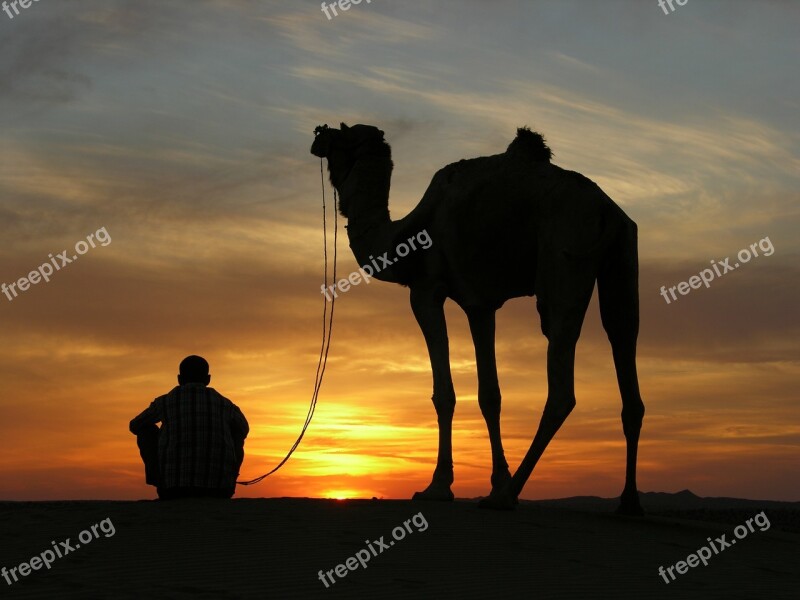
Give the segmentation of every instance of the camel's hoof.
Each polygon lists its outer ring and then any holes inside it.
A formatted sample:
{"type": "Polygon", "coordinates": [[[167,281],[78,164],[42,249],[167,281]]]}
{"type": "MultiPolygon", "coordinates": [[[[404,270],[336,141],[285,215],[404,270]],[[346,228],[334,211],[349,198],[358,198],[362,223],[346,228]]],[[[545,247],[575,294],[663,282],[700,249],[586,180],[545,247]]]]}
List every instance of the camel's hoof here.
{"type": "Polygon", "coordinates": [[[507,491],[493,492],[487,497],[482,499],[478,504],[479,508],[485,509],[502,510],[514,510],[518,502],[517,497],[507,491]]]}
{"type": "Polygon", "coordinates": [[[425,490],[413,493],[412,500],[427,501],[436,501],[445,502],[454,500],[454,495],[449,485],[431,483],[425,490]]]}
{"type": "Polygon", "coordinates": [[[501,492],[505,487],[511,483],[512,479],[511,472],[507,469],[492,474],[491,481],[492,489],[491,493],[493,494],[501,492]]]}

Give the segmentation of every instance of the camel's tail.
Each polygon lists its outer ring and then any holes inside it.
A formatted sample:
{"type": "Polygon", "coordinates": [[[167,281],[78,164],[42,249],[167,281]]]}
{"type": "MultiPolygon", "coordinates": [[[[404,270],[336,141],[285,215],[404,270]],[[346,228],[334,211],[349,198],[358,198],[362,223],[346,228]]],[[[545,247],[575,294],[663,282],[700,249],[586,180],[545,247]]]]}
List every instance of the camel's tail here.
{"type": "Polygon", "coordinates": [[[527,127],[517,128],[517,136],[507,148],[506,153],[510,155],[518,155],[527,157],[538,162],[550,162],[552,158],[553,154],[551,150],[548,146],[543,135],[537,132],[531,130],[527,127]]]}
{"type": "Polygon", "coordinates": [[[613,347],[616,339],[623,338],[634,343],[638,335],[639,319],[638,264],[638,249],[637,226],[632,220],[625,218],[616,230],[614,237],[605,251],[598,274],[598,296],[602,321],[613,347]]]}

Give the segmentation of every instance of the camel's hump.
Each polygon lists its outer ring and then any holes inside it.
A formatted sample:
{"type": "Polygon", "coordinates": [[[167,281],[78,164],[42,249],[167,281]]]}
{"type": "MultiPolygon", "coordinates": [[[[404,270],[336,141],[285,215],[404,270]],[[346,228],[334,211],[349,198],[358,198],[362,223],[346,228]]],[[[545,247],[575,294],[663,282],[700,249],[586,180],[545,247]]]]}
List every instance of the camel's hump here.
{"type": "Polygon", "coordinates": [[[519,156],[535,161],[546,162],[550,162],[553,156],[552,150],[548,146],[544,137],[541,133],[531,130],[527,127],[522,127],[517,129],[517,133],[516,137],[509,145],[506,151],[506,155],[519,156]]]}

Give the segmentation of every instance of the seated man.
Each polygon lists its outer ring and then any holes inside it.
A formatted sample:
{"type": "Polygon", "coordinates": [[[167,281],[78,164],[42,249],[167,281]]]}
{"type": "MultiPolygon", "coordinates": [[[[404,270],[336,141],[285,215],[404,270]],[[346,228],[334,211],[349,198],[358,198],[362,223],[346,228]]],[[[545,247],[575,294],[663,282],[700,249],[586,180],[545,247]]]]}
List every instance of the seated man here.
{"type": "Polygon", "coordinates": [[[210,497],[229,498],[233,496],[240,467],[244,457],[244,441],[249,431],[248,423],[239,408],[212,388],[206,386],[210,383],[209,364],[201,357],[192,355],[185,358],[180,364],[177,386],[168,393],[155,399],[150,406],[130,422],[130,431],[137,436],[137,441],[145,467],[146,483],[157,487],[158,497],[163,500],[184,497],[210,497]],[[159,421],[162,425],[160,429],[156,425],[159,421]]]}

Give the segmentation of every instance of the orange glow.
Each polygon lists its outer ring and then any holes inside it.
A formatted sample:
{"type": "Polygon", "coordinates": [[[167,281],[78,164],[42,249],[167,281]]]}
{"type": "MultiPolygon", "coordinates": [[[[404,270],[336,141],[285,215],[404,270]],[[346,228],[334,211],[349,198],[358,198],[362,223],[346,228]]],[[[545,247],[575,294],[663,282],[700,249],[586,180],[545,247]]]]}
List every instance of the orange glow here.
{"type": "MultiPolygon", "coordinates": [[[[172,386],[179,360],[194,348],[173,349],[135,358],[137,369],[129,371],[133,356],[115,341],[106,348],[85,343],[68,346],[42,332],[41,337],[21,338],[15,348],[0,349],[4,363],[18,366],[7,371],[6,422],[16,424],[3,430],[2,442],[21,451],[0,453],[3,499],[140,498],[154,496],[154,489],[145,485],[135,440],[127,431],[127,421],[172,386]],[[54,377],[29,377],[33,364],[54,377]],[[46,436],[29,435],[34,423],[46,436]]],[[[237,497],[407,498],[429,484],[437,454],[436,415],[430,399],[430,374],[418,368],[425,355],[424,343],[411,322],[400,334],[392,333],[392,317],[364,332],[363,321],[346,312],[369,306],[355,296],[351,305],[343,305],[316,414],[300,446],[283,468],[257,485],[237,488],[237,497]],[[408,371],[403,373],[401,356],[408,356],[408,371]]],[[[794,455],[789,446],[767,445],[764,440],[796,435],[796,418],[763,410],[750,402],[755,385],[763,397],[783,394],[796,374],[790,366],[776,365],[765,379],[762,365],[739,365],[733,374],[709,361],[671,363],[643,352],[639,364],[647,410],[640,449],[640,489],[675,491],[688,488],[699,494],[780,497],[778,486],[765,493],[736,482],[781,480],[777,474],[790,470],[794,455]],[[726,425],[719,423],[720,408],[710,410],[711,401],[725,401],[726,425]]],[[[251,425],[241,479],[253,478],[275,467],[296,439],[307,410],[308,392],[316,361],[316,302],[291,336],[267,321],[207,345],[264,346],[250,353],[219,350],[205,352],[212,368],[212,385],[242,408],[251,425]]],[[[545,454],[522,494],[526,498],[585,495],[616,496],[623,486],[625,450],[612,362],[593,305],[587,318],[576,362],[577,406],[545,454]]],[[[520,302],[498,316],[498,358],[503,395],[502,429],[507,459],[513,471],[529,445],[544,403],[544,340],[531,328],[517,325],[520,302]]],[[[468,328],[455,311],[450,313],[454,381],[458,395],[453,438],[455,479],[453,490],[458,497],[477,497],[490,491],[491,458],[487,433],[475,393],[476,379],[468,328]]],[[[413,321],[403,298],[393,298],[391,286],[375,289],[393,299],[392,312],[413,321]]]]}

